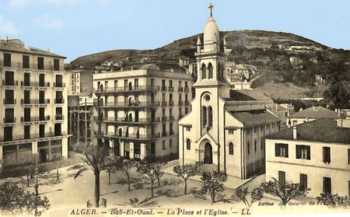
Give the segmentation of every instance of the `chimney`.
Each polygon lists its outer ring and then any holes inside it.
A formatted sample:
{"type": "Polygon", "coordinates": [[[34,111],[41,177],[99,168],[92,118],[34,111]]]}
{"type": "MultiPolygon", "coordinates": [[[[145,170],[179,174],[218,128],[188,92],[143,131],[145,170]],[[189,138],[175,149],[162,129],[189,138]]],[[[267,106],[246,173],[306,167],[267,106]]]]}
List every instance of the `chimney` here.
{"type": "Polygon", "coordinates": [[[293,133],[293,140],[297,140],[297,127],[295,126],[292,127],[293,133]]]}

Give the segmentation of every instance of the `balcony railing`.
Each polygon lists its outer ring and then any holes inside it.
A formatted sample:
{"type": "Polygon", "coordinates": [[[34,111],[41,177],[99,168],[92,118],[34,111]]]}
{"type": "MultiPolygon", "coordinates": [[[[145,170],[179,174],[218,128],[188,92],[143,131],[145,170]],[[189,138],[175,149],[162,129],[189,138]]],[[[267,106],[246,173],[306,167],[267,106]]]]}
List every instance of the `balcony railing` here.
{"type": "Polygon", "coordinates": [[[167,87],[166,89],[166,86],[162,86],[161,89],[161,91],[166,91],[167,87]]]}
{"type": "Polygon", "coordinates": [[[15,123],[16,122],[16,118],[14,117],[10,118],[6,117],[4,119],[3,117],[3,122],[5,123],[12,124],[10,123],[15,123]]]}
{"type": "Polygon", "coordinates": [[[104,94],[121,93],[135,92],[152,91],[159,91],[160,88],[157,86],[139,86],[135,87],[131,87],[133,88],[125,87],[127,88],[121,87],[109,87],[101,89],[94,89],[94,92],[97,94],[104,94]]]}
{"type": "Polygon", "coordinates": [[[27,118],[21,117],[21,122],[24,123],[38,122],[39,121],[39,117],[31,117],[27,118]]]}
{"type": "Polygon", "coordinates": [[[179,85],[178,90],[179,92],[183,92],[184,90],[184,88],[180,86],[179,85]]]}
{"type": "MultiPolygon", "coordinates": [[[[131,108],[135,108],[150,107],[159,106],[159,102],[135,102],[131,103],[125,102],[115,102],[109,103],[109,102],[102,105],[102,107],[107,108],[127,108],[125,107],[131,108]]],[[[97,102],[94,102],[94,105],[97,106],[97,102]]]]}
{"type": "Polygon", "coordinates": [[[50,87],[50,82],[45,82],[39,81],[38,84],[39,88],[45,88],[50,87]]]}
{"type": "Polygon", "coordinates": [[[169,101],[169,105],[172,106],[174,105],[174,101],[169,101]]]}
{"type": "Polygon", "coordinates": [[[36,103],[40,105],[45,105],[50,103],[50,99],[41,99],[33,101],[35,102],[35,105],[36,103]]]}
{"type": "Polygon", "coordinates": [[[37,121],[42,122],[46,122],[50,120],[50,116],[48,115],[46,116],[39,116],[39,120],[37,121]]]}
{"type": "Polygon", "coordinates": [[[178,102],[178,103],[181,107],[184,103],[182,100],[178,102]]]}
{"type": "Polygon", "coordinates": [[[191,103],[190,102],[186,100],[185,103],[186,107],[187,106],[191,103]]]}
{"type": "Polygon", "coordinates": [[[29,82],[21,81],[21,87],[31,87],[35,85],[35,82],[29,82]]]}
{"type": "Polygon", "coordinates": [[[106,119],[103,121],[107,123],[120,124],[134,125],[143,124],[148,124],[155,123],[160,121],[160,119],[159,117],[152,120],[151,118],[140,118],[137,120],[126,120],[125,118],[111,119],[106,119]]]}
{"type": "Polygon", "coordinates": [[[169,119],[171,121],[175,120],[174,116],[170,116],[169,119]]]}
{"type": "Polygon", "coordinates": [[[10,80],[3,80],[2,82],[3,86],[18,86],[18,81],[10,80]]]}
{"type": "Polygon", "coordinates": [[[16,104],[16,99],[6,99],[6,97],[3,101],[4,104],[7,105],[12,105],[16,104]]]}
{"type": "Polygon", "coordinates": [[[64,116],[62,115],[56,115],[55,118],[55,120],[63,120],[64,118],[64,116]]]}
{"type": "Polygon", "coordinates": [[[102,137],[107,137],[116,139],[127,140],[133,140],[140,141],[151,140],[155,139],[160,138],[160,134],[145,134],[131,133],[127,134],[125,133],[121,135],[115,134],[107,134],[102,137]]]}
{"type": "Polygon", "coordinates": [[[169,119],[165,116],[162,116],[161,119],[161,121],[167,121],[169,119]]]}
{"type": "Polygon", "coordinates": [[[57,88],[64,88],[65,87],[65,83],[59,82],[54,82],[53,86],[57,88]]]}
{"type": "Polygon", "coordinates": [[[171,85],[171,88],[169,85],[168,90],[169,92],[173,92],[174,90],[174,89],[171,85]]]}
{"type": "Polygon", "coordinates": [[[167,102],[166,101],[162,101],[161,104],[161,106],[167,106],[167,102]]]}
{"type": "Polygon", "coordinates": [[[58,104],[63,104],[64,103],[64,99],[61,99],[55,98],[55,103],[58,104]]]}
{"type": "Polygon", "coordinates": [[[184,89],[185,92],[189,92],[189,87],[187,85],[184,89]]]}

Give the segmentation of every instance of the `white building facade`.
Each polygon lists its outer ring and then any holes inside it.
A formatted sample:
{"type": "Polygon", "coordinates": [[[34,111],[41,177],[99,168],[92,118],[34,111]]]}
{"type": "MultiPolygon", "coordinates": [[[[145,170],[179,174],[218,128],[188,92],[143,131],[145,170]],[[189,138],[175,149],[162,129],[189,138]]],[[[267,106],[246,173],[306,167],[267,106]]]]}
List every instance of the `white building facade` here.
{"type": "Polygon", "coordinates": [[[19,40],[4,40],[0,42],[0,75],[2,81],[0,87],[0,129],[0,159],[4,166],[20,165],[32,162],[37,158],[40,162],[45,162],[68,157],[68,149],[66,129],[67,129],[67,97],[65,84],[66,80],[64,68],[64,57],[43,50],[28,48],[19,40]]]}
{"type": "Polygon", "coordinates": [[[109,145],[114,150],[114,154],[132,159],[157,158],[178,158],[178,120],[191,111],[190,102],[192,98],[191,87],[192,89],[192,77],[182,71],[170,70],[163,70],[152,64],[148,64],[138,69],[97,73],[93,75],[93,85],[96,95],[103,99],[103,123],[102,132],[105,144],[109,145]]]}
{"type": "Polygon", "coordinates": [[[220,31],[211,13],[207,23],[204,29],[203,37],[198,37],[196,57],[197,61],[197,80],[193,85],[195,92],[195,97],[192,102],[192,112],[179,121],[179,158],[180,164],[187,164],[199,162],[229,175],[245,179],[254,175],[264,172],[265,152],[264,136],[279,131],[279,119],[265,109],[267,103],[253,100],[245,101],[240,101],[232,100],[230,96],[232,88],[226,80],[224,74],[224,49],[221,40],[220,31]]]}

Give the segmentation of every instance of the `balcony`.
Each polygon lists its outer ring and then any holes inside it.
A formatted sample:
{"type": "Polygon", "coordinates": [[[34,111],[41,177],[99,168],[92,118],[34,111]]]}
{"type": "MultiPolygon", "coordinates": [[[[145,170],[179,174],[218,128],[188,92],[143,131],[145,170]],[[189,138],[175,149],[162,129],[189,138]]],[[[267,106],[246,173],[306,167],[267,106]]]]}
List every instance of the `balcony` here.
{"type": "Polygon", "coordinates": [[[189,87],[187,85],[184,89],[185,92],[189,92],[189,87]]]}
{"type": "Polygon", "coordinates": [[[110,119],[105,119],[104,122],[108,124],[128,125],[150,125],[154,123],[160,122],[160,118],[159,117],[152,120],[151,118],[139,118],[137,121],[135,120],[130,121],[125,119],[126,118],[110,119]]]}
{"type": "Polygon", "coordinates": [[[167,102],[166,101],[162,101],[161,104],[161,106],[167,106],[167,102]]]}
{"type": "Polygon", "coordinates": [[[56,88],[64,88],[65,87],[65,83],[59,82],[54,82],[53,86],[56,88]]]}
{"type": "Polygon", "coordinates": [[[97,94],[101,94],[105,95],[112,94],[123,94],[128,93],[147,92],[154,92],[159,91],[160,88],[155,86],[139,86],[131,88],[117,87],[109,87],[101,89],[94,89],[94,92],[97,94]]]}
{"type": "Polygon", "coordinates": [[[55,103],[58,104],[64,104],[64,99],[60,98],[55,98],[55,103]]]}
{"type": "Polygon", "coordinates": [[[174,101],[169,101],[169,105],[172,106],[174,105],[174,101]]]}
{"type": "Polygon", "coordinates": [[[178,90],[179,92],[183,92],[184,90],[184,88],[180,86],[179,85],[178,90]]]}
{"type": "Polygon", "coordinates": [[[57,115],[56,114],[55,119],[56,121],[60,121],[64,120],[64,116],[61,114],[57,115]]]}
{"type": "Polygon", "coordinates": [[[167,121],[169,119],[165,116],[162,116],[161,119],[161,121],[167,121]]]}
{"type": "MultiPolygon", "coordinates": [[[[109,103],[109,102],[101,106],[106,109],[111,108],[127,108],[132,109],[150,107],[154,107],[159,106],[159,102],[136,102],[132,103],[124,102],[113,102],[109,103]]],[[[94,105],[97,106],[97,102],[94,102],[94,105]]]]}
{"type": "Polygon", "coordinates": [[[39,116],[39,117],[38,121],[41,122],[46,122],[50,120],[50,116],[46,115],[48,116],[39,116]]]}
{"type": "Polygon", "coordinates": [[[5,98],[3,101],[4,104],[7,105],[12,105],[16,104],[16,99],[11,99],[5,98]]]}
{"type": "Polygon", "coordinates": [[[168,89],[169,92],[173,92],[174,90],[175,89],[171,86],[169,86],[168,89]]]}
{"type": "Polygon", "coordinates": [[[18,86],[18,81],[10,80],[3,80],[2,83],[3,86],[8,87],[18,86]]]}
{"type": "Polygon", "coordinates": [[[38,122],[39,120],[39,118],[37,117],[28,117],[30,118],[21,117],[21,122],[25,124],[27,123],[30,124],[28,123],[38,122]]]}
{"type": "Polygon", "coordinates": [[[186,107],[187,106],[191,103],[187,100],[185,102],[186,107]]]}
{"type": "Polygon", "coordinates": [[[35,104],[35,100],[27,99],[21,99],[21,105],[34,105],[35,104]]]}
{"type": "Polygon", "coordinates": [[[170,121],[174,121],[175,120],[174,116],[171,115],[169,118],[170,121]]]}
{"type": "Polygon", "coordinates": [[[3,118],[3,120],[4,124],[15,124],[16,122],[16,118],[14,117],[7,117],[3,118]]]}
{"type": "Polygon", "coordinates": [[[35,83],[33,82],[29,82],[21,81],[21,87],[25,87],[23,88],[27,87],[30,88],[34,86],[35,83]]]}
{"type": "Polygon", "coordinates": [[[35,105],[36,103],[40,106],[44,106],[50,103],[50,99],[40,99],[37,101],[35,101],[35,105]]]}
{"type": "Polygon", "coordinates": [[[168,89],[164,86],[162,86],[161,89],[161,91],[166,91],[168,89]]]}
{"type": "Polygon", "coordinates": [[[102,137],[104,137],[116,139],[119,139],[125,141],[148,141],[153,140],[159,138],[160,138],[160,134],[146,134],[134,133],[130,134],[130,133],[128,134],[119,135],[117,134],[107,134],[102,137]]]}
{"type": "Polygon", "coordinates": [[[179,106],[182,106],[184,103],[182,100],[178,102],[179,106]]]}
{"type": "Polygon", "coordinates": [[[50,87],[50,82],[46,82],[40,81],[38,83],[39,88],[45,88],[50,87]]]}

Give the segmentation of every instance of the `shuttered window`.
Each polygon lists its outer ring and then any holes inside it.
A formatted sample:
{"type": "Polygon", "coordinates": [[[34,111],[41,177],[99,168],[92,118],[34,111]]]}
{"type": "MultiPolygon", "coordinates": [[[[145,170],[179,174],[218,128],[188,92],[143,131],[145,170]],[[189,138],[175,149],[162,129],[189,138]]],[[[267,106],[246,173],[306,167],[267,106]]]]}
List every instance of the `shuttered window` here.
{"type": "Polygon", "coordinates": [[[304,145],[296,145],[296,159],[301,159],[310,160],[310,146],[304,145]]]}
{"type": "Polygon", "coordinates": [[[323,147],[323,162],[326,163],[330,163],[331,161],[330,151],[330,147],[323,147]]]}

